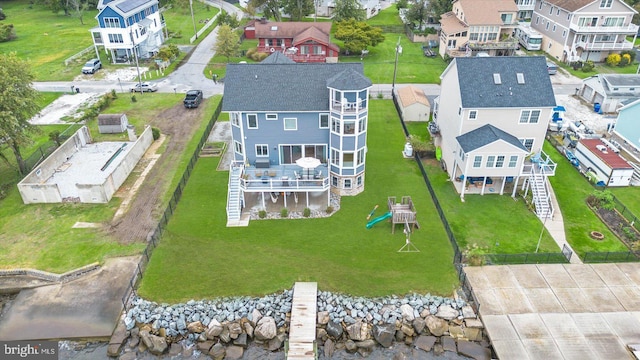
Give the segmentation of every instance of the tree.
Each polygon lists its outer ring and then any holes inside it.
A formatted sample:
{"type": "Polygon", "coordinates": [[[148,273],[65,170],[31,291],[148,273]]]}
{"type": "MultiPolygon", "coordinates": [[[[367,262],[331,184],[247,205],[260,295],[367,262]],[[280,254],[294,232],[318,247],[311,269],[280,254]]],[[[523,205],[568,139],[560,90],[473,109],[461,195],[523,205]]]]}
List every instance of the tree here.
{"type": "Polygon", "coordinates": [[[406,13],[406,19],[410,22],[414,29],[419,29],[421,32],[423,29],[423,25],[429,22],[433,17],[431,13],[428,8],[430,2],[425,0],[418,0],[409,7],[406,13]]]}
{"type": "Polygon", "coordinates": [[[27,166],[20,152],[20,148],[32,142],[29,133],[36,132],[37,128],[29,124],[29,120],[38,112],[39,108],[35,101],[39,93],[31,86],[34,79],[28,63],[18,58],[14,52],[7,54],[0,54],[0,142],[5,142],[11,149],[16,159],[21,174],[26,175],[28,171],[27,166]]]}
{"type": "Polygon", "coordinates": [[[358,0],[336,0],[334,10],[334,21],[341,21],[350,19],[354,19],[357,21],[362,21],[366,20],[366,14],[365,10],[362,6],[358,0]]]}
{"type": "Polygon", "coordinates": [[[282,19],[280,11],[281,4],[279,0],[250,0],[249,5],[257,9],[261,7],[265,17],[270,18],[274,18],[275,21],[280,22],[282,19]]]}
{"type": "Polygon", "coordinates": [[[452,10],[452,0],[428,0],[427,11],[436,21],[440,19],[441,15],[446,13],[452,10]]]}
{"type": "Polygon", "coordinates": [[[83,19],[84,11],[87,9],[88,5],[86,1],[78,0],[68,0],[68,4],[72,11],[73,11],[73,15],[79,19],[82,25],[84,25],[83,19]]]}
{"type": "Polygon", "coordinates": [[[234,14],[230,14],[227,12],[223,10],[219,15],[217,20],[219,25],[225,24],[230,26],[233,30],[233,28],[237,28],[239,25],[239,21],[235,13],[234,14]]]}
{"type": "Polygon", "coordinates": [[[353,18],[348,20],[344,20],[336,23],[336,27],[335,38],[344,41],[344,49],[348,53],[359,53],[363,50],[367,50],[369,46],[375,46],[384,41],[384,37],[382,33],[382,29],[373,27],[366,23],[357,21],[353,18]]]}
{"type": "Polygon", "coordinates": [[[291,21],[302,21],[303,18],[310,14],[314,12],[314,4],[313,0],[282,0],[281,4],[285,13],[288,13],[291,17],[291,21]]]}
{"type": "Polygon", "coordinates": [[[227,62],[229,62],[231,57],[236,56],[238,53],[240,45],[239,42],[239,36],[233,31],[229,25],[224,24],[224,25],[219,26],[218,31],[216,46],[216,55],[221,55],[227,57],[227,62]]]}

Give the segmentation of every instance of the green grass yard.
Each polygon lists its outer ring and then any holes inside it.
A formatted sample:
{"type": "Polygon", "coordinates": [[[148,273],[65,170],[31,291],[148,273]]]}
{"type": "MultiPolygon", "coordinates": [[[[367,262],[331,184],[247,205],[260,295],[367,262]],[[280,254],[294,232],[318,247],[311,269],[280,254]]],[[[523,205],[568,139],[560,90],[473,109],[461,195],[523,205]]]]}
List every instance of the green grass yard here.
{"type": "MultiPolygon", "coordinates": [[[[206,20],[211,19],[220,11],[218,8],[210,6],[198,1],[193,1],[193,20],[189,7],[181,8],[173,7],[163,12],[167,29],[170,35],[165,44],[188,45],[191,37],[195,35],[194,24],[195,20],[195,30],[200,31],[206,24],[206,20]]],[[[197,43],[211,31],[216,25],[211,25],[210,30],[201,35],[196,42],[197,43]]]]}
{"type": "Polygon", "coordinates": [[[624,206],[636,216],[640,219],[640,188],[631,186],[627,187],[612,187],[608,188],[624,206]]]}
{"type": "Polygon", "coordinates": [[[582,257],[587,252],[628,251],[626,247],[587,206],[586,198],[595,190],[580,173],[569,163],[567,159],[546,141],[543,150],[558,164],[555,176],[549,178],[557,198],[565,224],[565,233],[567,240],[573,249],[582,257]],[[597,231],[603,233],[606,237],[601,241],[591,239],[589,235],[591,231],[597,231]]]}
{"type": "Polygon", "coordinates": [[[291,287],[295,281],[318,281],[321,289],[366,296],[409,293],[414,291],[450,295],[458,283],[451,260],[453,253],[416,164],[400,156],[405,139],[392,102],[375,100],[369,105],[371,115],[368,132],[369,149],[365,191],[356,197],[342,197],[341,210],[328,218],[316,219],[252,221],[248,227],[227,228],[225,209],[228,172],[215,171],[218,158],[201,158],[195,168],[176,211],[152,257],[139,291],[140,295],[155,301],[178,302],[183,300],[234,295],[259,295],[291,287]],[[410,195],[415,203],[421,228],[414,233],[411,240],[422,251],[418,253],[396,253],[406,242],[400,226],[393,235],[389,223],[381,222],[368,231],[365,227],[366,216],[376,204],[381,206],[376,215],[383,215],[387,197],[410,195]]]}

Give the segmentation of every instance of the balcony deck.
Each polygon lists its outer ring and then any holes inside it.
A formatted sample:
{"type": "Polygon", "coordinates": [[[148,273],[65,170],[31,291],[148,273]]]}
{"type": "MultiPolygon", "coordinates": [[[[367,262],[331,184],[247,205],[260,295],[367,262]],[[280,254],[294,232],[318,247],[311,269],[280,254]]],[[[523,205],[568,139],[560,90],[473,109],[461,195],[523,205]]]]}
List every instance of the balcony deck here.
{"type": "Polygon", "coordinates": [[[618,34],[633,35],[638,32],[638,25],[632,24],[625,26],[579,26],[573,23],[569,25],[571,30],[579,34],[618,34]]]}
{"type": "Polygon", "coordinates": [[[241,188],[246,192],[288,192],[297,191],[301,192],[314,191],[323,191],[329,189],[329,182],[328,169],[326,165],[320,165],[315,170],[311,169],[304,169],[296,165],[275,165],[268,168],[256,168],[252,165],[244,168],[241,180],[241,188]],[[298,178],[295,177],[298,173],[298,178]]]}

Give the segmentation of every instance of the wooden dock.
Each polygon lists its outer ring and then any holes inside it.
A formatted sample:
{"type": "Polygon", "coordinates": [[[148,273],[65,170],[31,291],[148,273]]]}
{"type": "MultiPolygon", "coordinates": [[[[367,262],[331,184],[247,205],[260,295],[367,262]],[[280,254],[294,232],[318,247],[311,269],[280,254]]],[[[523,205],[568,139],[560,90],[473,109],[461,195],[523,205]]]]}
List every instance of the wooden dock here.
{"type": "Polygon", "coordinates": [[[314,342],[316,337],[317,299],[317,283],[313,282],[296,282],[294,286],[291,315],[288,347],[287,360],[308,359],[316,359],[314,342]]]}

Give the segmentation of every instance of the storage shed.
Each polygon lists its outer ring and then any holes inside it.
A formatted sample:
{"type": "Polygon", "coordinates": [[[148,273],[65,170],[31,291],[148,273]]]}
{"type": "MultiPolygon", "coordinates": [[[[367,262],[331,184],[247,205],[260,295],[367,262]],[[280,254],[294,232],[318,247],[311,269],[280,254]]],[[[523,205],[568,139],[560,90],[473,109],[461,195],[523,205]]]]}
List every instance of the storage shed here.
{"type": "Polygon", "coordinates": [[[576,147],[576,156],[582,165],[591,169],[592,172],[596,174],[598,180],[603,182],[607,186],[629,186],[634,172],[633,167],[623,158],[609,146],[599,139],[584,139],[579,141],[576,147]]]}
{"type": "Polygon", "coordinates": [[[423,90],[413,86],[407,86],[398,90],[399,104],[401,108],[402,116],[404,121],[422,121],[426,122],[429,121],[430,109],[430,104],[423,90]]]}
{"type": "Polygon", "coordinates": [[[613,113],[620,108],[625,100],[640,98],[640,75],[634,74],[598,74],[584,79],[581,87],[577,93],[586,101],[594,105],[595,112],[609,113],[613,113]]]}
{"type": "Polygon", "coordinates": [[[126,114],[98,114],[98,123],[99,133],[105,134],[106,133],[121,133],[125,131],[128,125],[128,120],[126,114]]]}

